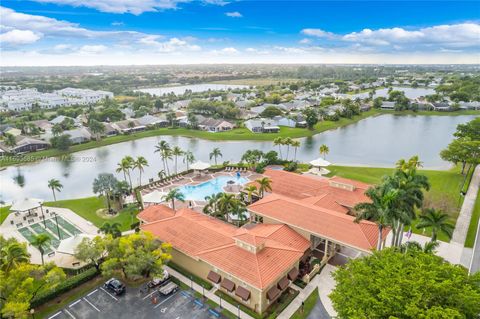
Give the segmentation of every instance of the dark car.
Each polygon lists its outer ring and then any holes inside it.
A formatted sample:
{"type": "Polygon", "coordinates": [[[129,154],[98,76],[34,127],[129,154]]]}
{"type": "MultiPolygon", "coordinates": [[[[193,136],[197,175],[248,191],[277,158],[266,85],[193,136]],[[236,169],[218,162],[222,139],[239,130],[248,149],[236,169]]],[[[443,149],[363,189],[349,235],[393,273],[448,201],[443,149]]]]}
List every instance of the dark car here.
{"type": "Polygon", "coordinates": [[[118,295],[123,294],[126,290],[125,285],[117,279],[116,278],[112,278],[105,282],[104,287],[112,292],[116,295],[118,295]]]}

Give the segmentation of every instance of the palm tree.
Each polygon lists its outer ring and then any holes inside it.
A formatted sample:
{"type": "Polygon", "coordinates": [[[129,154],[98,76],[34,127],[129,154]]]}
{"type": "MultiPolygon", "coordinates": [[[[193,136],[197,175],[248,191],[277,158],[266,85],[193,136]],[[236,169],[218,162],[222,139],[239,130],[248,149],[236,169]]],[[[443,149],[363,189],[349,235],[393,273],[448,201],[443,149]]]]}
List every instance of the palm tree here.
{"type": "Polygon", "coordinates": [[[195,160],[194,154],[190,151],[186,151],[185,153],[184,151],[184,155],[183,162],[186,164],[187,168],[187,172],[189,169],[189,164],[193,163],[195,160]]]}
{"type": "Polygon", "coordinates": [[[319,149],[320,154],[322,155],[325,160],[326,156],[329,152],[329,148],[326,144],[322,144],[319,149]]]}
{"type": "Polygon", "coordinates": [[[206,196],[204,200],[208,203],[204,206],[203,211],[203,213],[216,217],[221,217],[221,216],[218,211],[218,201],[222,193],[218,193],[210,196],[206,196]]]}
{"type": "Polygon", "coordinates": [[[454,228],[453,224],[449,220],[449,215],[440,210],[436,210],[432,208],[428,208],[423,210],[422,214],[419,216],[420,220],[416,227],[419,229],[424,228],[431,228],[432,235],[431,240],[433,242],[437,241],[437,237],[439,233],[443,233],[450,239],[452,236],[454,228]]]}
{"type": "Polygon", "coordinates": [[[48,189],[49,187],[52,191],[54,199],[55,202],[56,200],[56,198],[55,191],[60,192],[63,187],[59,180],[55,179],[50,179],[48,182],[48,189]]]}
{"type": "Polygon", "coordinates": [[[125,156],[117,165],[116,173],[123,172],[125,181],[127,181],[127,175],[129,182],[130,188],[132,188],[132,184],[131,179],[130,172],[133,168],[135,160],[130,156],[125,156]]]}
{"type": "Polygon", "coordinates": [[[275,138],[273,142],[274,146],[278,146],[279,150],[280,158],[283,159],[281,148],[281,147],[284,143],[284,139],[282,137],[278,137],[276,138],[275,138]]]}
{"type": "Polygon", "coordinates": [[[300,141],[296,140],[292,140],[291,145],[294,149],[294,161],[296,161],[297,153],[297,148],[300,147],[301,143],[300,141]]]}
{"type": "Polygon", "coordinates": [[[252,198],[253,194],[257,192],[257,187],[254,185],[249,185],[245,187],[244,190],[245,191],[247,192],[248,202],[250,205],[252,202],[252,198]]]}
{"type": "Polygon", "coordinates": [[[292,138],[288,137],[286,137],[283,141],[286,146],[287,144],[287,152],[286,159],[288,162],[289,154],[289,150],[292,142],[293,142],[292,138]]]}
{"type": "Polygon", "coordinates": [[[222,192],[219,198],[218,197],[217,205],[219,213],[222,215],[225,220],[228,220],[228,213],[233,211],[238,201],[235,197],[235,194],[223,193],[222,192]]]}
{"type": "Polygon", "coordinates": [[[271,181],[268,177],[264,177],[260,179],[258,179],[255,181],[259,184],[258,191],[259,194],[263,199],[265,191],[271,191],[272,189],[271,185],[271,181]]]}
{"type": "Polygon", "coordinates": [[[177,162],[178,156],[182,156],[184,153],[182,149],[180,147],[176,146],[172,149],[172,150],[171,154],[174,156],[175,162],[175,174],[178,174],[177,166],[177,162]]]}
{"type": "Polygon", "coordinates": [[[5,145],[11,148],[15,147],[17,144],[16,139],[14,135],[9,133],[6,133],[4,136],[4,141],[5,145]]]}
{"type": "Polygon", "coordinates": [[[105,132],[105,125],[97,120],[91,119],[89,124],[88,125],[88,126],[93,134],[95,135],[95,139],[98,141],[100,139],[100,135],[105,132]]]}
{"type": "Polygon", "coordinates": [[[1,269],[7,274],[11,269],[16,268],[19,264],[24,263],[28,263],[30,260],[30,256],[27,251],[25,245],[18,242],[12,242],[7,245],[1,247],[1,252],[0,254],[2,258],[0,262],[1,262],[1,269]]]}
{"type": "Polygon", "coordinates": [[[99,233],[102,233],[106,235],[112,235],[113,238],[116,238],[121,236],[120,224],[116,222],[111,223],[107,222],[105,222],[98,230],[99,233]]]}
{"type": "Polygon", "coordinates": [[[45,249],[48,245],[51,239],[46,233],[40,233],[42,234],[34,235],[32,239],[31,244],[39,250],[41,254],[42,265],[44,265],[44,258],[43,256],[45,252],[45,249]]]}
{"type": "Polygon", "coordinates": [[[135,162],[134,160],[133,167],[139,170],[139,186],[143,185],[142,184],[141,180],[142,172],[144,171],[144,167],[149,166],[148,163],[148,162],[143,156],[139,156],[135,162]]]}
{"type": "Polygon", "coordinates": [[[217,165],[217,157],[223,157],[223,156],[219,148],[217,147],[212,150],[212,151],[209,155],[210,161],[213,157],[215,161],[215,165],[217,165]]]}
{"type": "Polygon", "coordinates": [[[167,177],[167,175],[165,171],[164,170],[160,170],[158,173],[158,176],[160,180],[161,180],[166,177],[167,177]]]}
{"type": "Polygon", "coordinates": [[[382,186],[376,186],[368,189],[364,194],[371,199],[371,202],[358,203],[354,208],[357,213],[355,220],[357,223],[363,220],[368,220],[377,224],[378,229],[377,250],[381,250],[382,246],[383,233],[383,229],[389,225],[389,218],[392,210],[396,208],[394,205],[398,195],[398,191],[382,186]]]}
{"type": "Polygon", "coordinates": [[[167,195],[164,196],[164,200],[167,201],[171,201],[172,207],[172,208],[175,212],[175,200],[180,200],[178,201],[184,202],[185,201],[185,197],[183,193],[182,193],[176,188],[170,190],[167,195]]]}
{"type": "Polygon", "coordinates": [[[167,160],[171,158],[171,148],[169,144],[165,141],[161,140],[155,147],[155,151],[153,152],[157,152],[159,153],[163,163],[165,173],[166,171],[169,176],[170,174],[167,160]]]}

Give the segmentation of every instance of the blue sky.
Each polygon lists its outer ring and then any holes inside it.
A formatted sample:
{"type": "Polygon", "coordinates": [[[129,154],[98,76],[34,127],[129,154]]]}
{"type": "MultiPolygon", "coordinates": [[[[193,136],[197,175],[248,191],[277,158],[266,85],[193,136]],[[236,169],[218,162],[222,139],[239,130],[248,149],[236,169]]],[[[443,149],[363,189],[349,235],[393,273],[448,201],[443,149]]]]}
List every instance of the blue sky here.
{"type": "Polygon", "coordinates": [[[47,0],[24,1],[3,0],[1,10],[0,33],[2,65],[64,65],[206,63],[480,63],[480,1],[304,1],[148,0],[47,0]]]}

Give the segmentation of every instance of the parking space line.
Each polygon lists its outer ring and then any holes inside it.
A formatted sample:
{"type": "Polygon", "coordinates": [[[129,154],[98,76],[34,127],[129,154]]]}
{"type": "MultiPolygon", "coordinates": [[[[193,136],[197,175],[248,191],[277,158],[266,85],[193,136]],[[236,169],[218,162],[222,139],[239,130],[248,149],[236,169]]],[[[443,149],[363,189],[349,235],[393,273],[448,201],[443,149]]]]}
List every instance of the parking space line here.
{"type": "Polygon", "coordinates": [[[171,296],[167,298],[163,301],[154,307],[154,309],[155,309],[170,299],[176,295],[176,293],[171,296]]]}
{"type": "Polygon", "coordinates": [[[61,311],[58,312],[48,318],[49,319],[51,319],[57,316],[63,312],[61,311]]]}
{"type": "Polygon", "coordinates": [[[92,303],[87,299],[84,297],[83,300],[84,300],[93,307],[93,308],[99,312],[101,311],[92,303]]]}
{"type": "Polygon", "coordinates": [[[118,301],[118,299],[112,295],[107,291],[103,288],[101,286],[100,289],[106,293],[115,300],[118,301]]]}
{"type": "Polygon", "coordinates": [[[91,292],[88,294],[86,295],[89,296],[98,291],[98,289],[95,289],[95,290],[91,292]]]}
{"type": "Polygon", "coordinates": [[[157,292],[155,289],[154,291],[143,298],[143,300],[147,299],[147,298],[152,296],[153,294],[157,292]]]}
{"type": "Polygon", "coordinates": [[[81,303],[81,299],[79,299],[68,306],[70,307],[70,308],[79,303],[80,301],[81,303]]]}
{"type": "Polygon", "coordinates": [[[64,309],[67,314],[73,319],[77,319],[66,309],[64,309]]]}

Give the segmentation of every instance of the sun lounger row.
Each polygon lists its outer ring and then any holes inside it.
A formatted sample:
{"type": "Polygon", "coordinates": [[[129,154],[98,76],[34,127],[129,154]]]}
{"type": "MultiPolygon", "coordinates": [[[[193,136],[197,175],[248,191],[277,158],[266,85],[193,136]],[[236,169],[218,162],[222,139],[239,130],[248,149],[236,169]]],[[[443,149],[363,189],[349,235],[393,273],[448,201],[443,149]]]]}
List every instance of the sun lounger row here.
{"type": "Polygon", "coordinates": [[[249,169],[246,168],[232,167],[227,167],[226,166],[225,171],[230,172],[237,172],[237,171],[241,172],[245,172],[249,169]]]}
{"type": "Polygon", "coordinates": [[[152,189],[156,188],[160,186],[161,187],[169,185],[171,185],[171,183],[179,181],[184,179],[184,177],[179,175],[180,176],[169,177],[164,179],[160,181],[154,182],[149,184],[145,189],[152,189]]]}

